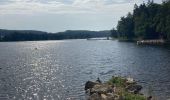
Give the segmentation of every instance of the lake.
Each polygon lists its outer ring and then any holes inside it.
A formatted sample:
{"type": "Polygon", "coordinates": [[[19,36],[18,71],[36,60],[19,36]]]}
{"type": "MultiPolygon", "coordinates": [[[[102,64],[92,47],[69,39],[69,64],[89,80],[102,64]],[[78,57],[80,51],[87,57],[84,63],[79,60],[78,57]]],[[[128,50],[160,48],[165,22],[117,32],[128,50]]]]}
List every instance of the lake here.
{"type": "Polygon", "coordinates": [[[89,80],[94,81],[99,77],[102,81],[106,81],[114,75],[126,76],[127,77],[132,77],[144,87],[143,91],[146,95],[151,93],[153,95],[159,100],[164,100],[170,97],[170,48],[157,46],[139,46],[134,43],[119,42],[115,40],[62,40],[58,41],[41,41],[19,42],[1,42],[0,45],[0,100],[85,100],[84,83],[89,80]]]}

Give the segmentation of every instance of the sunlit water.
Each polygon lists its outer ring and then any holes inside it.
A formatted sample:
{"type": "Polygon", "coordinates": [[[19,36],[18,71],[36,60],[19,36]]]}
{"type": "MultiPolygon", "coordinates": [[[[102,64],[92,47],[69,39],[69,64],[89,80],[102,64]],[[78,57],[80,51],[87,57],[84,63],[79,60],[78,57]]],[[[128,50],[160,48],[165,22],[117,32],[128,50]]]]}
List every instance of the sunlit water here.
{"type": "Polygon", "coordinates": [[[60,41],[49,41],[27,42],[1,42],[0,45],[0,100],[85,100],[84,86],[85,82],[89,80],[96,80],[99,76],[101,80],[105,81],[110,78],[114,75],[119,75],[123,76],[132,77],[136,79],[140,84],[144,86],[144,91],[146,94],[150,93],[160,99],[164,100],[170,97],[170,50],[169,48],[150,46],[138,46],[133,43],[126,43],[114,41],[104,40],[97,41],[79,40],[64,40],[60,41]]]}

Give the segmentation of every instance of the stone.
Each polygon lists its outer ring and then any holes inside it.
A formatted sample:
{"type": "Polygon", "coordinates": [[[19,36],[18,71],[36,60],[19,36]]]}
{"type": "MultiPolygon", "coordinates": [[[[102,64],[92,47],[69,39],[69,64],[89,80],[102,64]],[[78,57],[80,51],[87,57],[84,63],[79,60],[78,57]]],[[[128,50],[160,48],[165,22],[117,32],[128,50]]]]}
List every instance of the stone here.
{"type": "Polygon", "coordinates": [[[148,99],[146,100],[152,100],[152,96],[150,96],[146,98],[148,99]]]}
{"type": "Polygon", "coordinates": [[[100,83],[89,81],[87,81],[85,85],[85,90],[87,90],[92,88],[96,85],[100,83]]]}
{"type": "Polygon", "coordinates": [[[101,94],[101,99],[103,100],[107,100],[108,97],[104,94],[101,94]]]}
{"type": "Polygon", "coordinates": [[[141,91],[142,87],[141,85],[131,84],[132,85],[128,85],[126,88],[126,89],[128,92],[137,94],[141,91]]]}
{"type": "Polygon", "coordinates": [[[111,93],[113,89],[112,88],[110,85],[104,84],[99,84],[95,85],[91,90],[91,93],[97,93],[102,94],[111,93]]]}
{"type": "MultiPolygon", "coordinates": [[[[122,88],[124,92],[128,92],[132,94],[140,94],[139,92],[141,91],[142,87],[142,86],[137,84],[132,78],[121,78],[125,81],[122,81],[126,84],[125,85],[121,87],[117,86],[114,83],[110,85],[111,84],[105,83],[101,83],[100,79],[98,78],[96,82],[92,82],[90,81],[86,82],[85,87],[86,93],[88,93],[89,99],[87,100],[124,100],[125,97],[124,96],[119,94],[120,92],[121,94],[121,90],[122,88]]],[[[147,100],[152,100],[152,98],[150,97],[148,97],[147,100]]]]}
{"type": "MultiPolygon", "coordinates": [[[[118,96],[112,93],[107,93],[106,96],[107,96],[107,100],[115,100],[117,98],[118,98],[118,96]]],[[[117,100],[118,100],[118,99],[117,99],[117,100]]]]}
{"type": "Polygon", "coordinates": [[[88,100],[101,100],[101,96],[97,93],[93,93],[89,98],[88,100]]]}
{"type": "Polygon", "coordinates": [[[135,83],[134,79],[129,77],[129,78],[126,79],[126,83],[129,84],[134,84],[135,83]]]}

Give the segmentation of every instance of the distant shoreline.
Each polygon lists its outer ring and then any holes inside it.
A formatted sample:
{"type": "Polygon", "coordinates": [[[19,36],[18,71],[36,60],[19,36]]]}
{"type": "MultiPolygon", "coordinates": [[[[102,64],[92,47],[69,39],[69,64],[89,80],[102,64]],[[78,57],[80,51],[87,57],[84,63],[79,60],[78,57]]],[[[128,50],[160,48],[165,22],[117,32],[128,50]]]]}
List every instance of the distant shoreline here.
{"type": "Polygon", "coordinates": [[[110,30],[98,31],[79,30],[68,30],[64,32],[53,33],[49,33],[40,31],[33,31],[17,30],[4,30],[0,29],[0,42],[4,42],[8,41],[6,42],[21,41],[33,41],[50,40],[57,40],[74,39],[79,39],[96,38],[105,37],[109,37],[111,34],[110,30]]]}

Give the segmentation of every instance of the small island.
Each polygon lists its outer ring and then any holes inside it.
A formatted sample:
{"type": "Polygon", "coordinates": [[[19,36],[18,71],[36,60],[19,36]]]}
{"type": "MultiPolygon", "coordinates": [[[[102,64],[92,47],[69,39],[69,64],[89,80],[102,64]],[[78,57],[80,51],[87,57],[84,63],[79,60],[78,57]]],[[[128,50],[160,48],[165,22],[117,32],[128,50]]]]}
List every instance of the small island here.
{"type": "Polygon", "coordinates": [[[98,78],[96,82],[88,81],[86,82],[85,86],[85,90],[88,96],[88,100],[152,100],[152,96],[147,97],[145,96],[141,93],[140,92],[142,88],[142,86],[137,84],[137,82],[132,78],[125,78],[117,76],[113,76],[110,80],[104,83],[101,82],[99,78],[98,78]]]}

